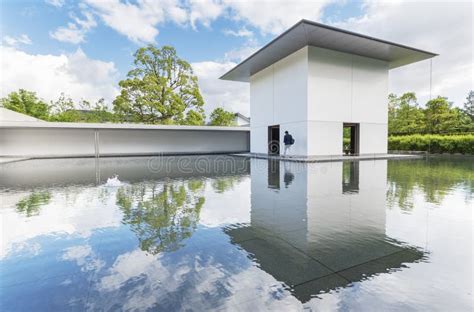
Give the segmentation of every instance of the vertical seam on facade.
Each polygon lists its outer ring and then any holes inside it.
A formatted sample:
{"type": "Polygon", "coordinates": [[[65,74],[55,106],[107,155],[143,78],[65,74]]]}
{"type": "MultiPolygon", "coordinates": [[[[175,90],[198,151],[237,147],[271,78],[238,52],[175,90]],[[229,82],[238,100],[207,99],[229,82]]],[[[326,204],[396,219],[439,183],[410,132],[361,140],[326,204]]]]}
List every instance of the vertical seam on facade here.
{"type": "Polygon", "coordinates": [[[274,100],[275,96],[274,77],[274,70],[275,64],[273,64],[272,67],[272,124],[275,125],[275,110],[274,112],[275,105],[274,100]]]}
{"type": "Polygon", "coordinates": [[[354,57],[355,56],[351,55],[351,94],[350,92],[351,96],[350,103],[351,108],[350,113],[351,122],[354,122],[353,117],[353,82],[354,84],[353,77],[353,72],[354,70],[353,65],[353,61],[354,57]]]}

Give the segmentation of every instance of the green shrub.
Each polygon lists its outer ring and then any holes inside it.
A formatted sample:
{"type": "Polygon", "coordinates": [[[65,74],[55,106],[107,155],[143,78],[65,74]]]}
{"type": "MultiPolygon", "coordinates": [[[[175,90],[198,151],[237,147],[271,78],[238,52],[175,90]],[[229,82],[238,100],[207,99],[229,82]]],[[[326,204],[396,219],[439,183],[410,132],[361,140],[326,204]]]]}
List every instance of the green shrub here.
{"type": "Polygon", "coordinates": [[[415,135],[397,136],[389,136],[388,143],[389,150],[416,151],[425,151],[431,153],[451,153],[474,154],[474,134],[439,135],[433,134],[413,134],[415,135]]]}

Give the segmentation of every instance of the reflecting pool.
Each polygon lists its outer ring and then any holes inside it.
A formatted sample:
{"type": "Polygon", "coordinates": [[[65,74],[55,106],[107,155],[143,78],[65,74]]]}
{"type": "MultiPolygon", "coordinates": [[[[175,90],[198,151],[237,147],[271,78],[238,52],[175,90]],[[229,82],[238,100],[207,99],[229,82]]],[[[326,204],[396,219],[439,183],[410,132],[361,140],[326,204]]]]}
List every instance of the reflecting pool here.
{"type": "Polygon", "coordinates": [[[1,165],[0,188],[1,200],[0,311],[202,311],[215,310],[244,311],[388,311],[473,311],[473,224],[474,158],[434,158],[415,160],[389,160],[333,162],[307,164],[225,156],[189,156],[185,157],[32,160],[1,165]],[[106,183],[117,174],[121,183],[106,183]]]}

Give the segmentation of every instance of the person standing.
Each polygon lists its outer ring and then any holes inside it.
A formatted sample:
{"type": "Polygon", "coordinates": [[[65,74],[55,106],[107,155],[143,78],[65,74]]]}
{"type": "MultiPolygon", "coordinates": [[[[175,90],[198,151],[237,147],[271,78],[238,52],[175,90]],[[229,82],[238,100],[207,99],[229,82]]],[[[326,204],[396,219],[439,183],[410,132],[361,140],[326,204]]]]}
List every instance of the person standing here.
{"type": "Polygon", "coordinates": [[[284,155],[286,156],[288,152],[289,152],[291,147],[294,143],[294,139],[293,139],[292,135],[290,135],[288,131],[285,131],[284,140],[284,155]]]}

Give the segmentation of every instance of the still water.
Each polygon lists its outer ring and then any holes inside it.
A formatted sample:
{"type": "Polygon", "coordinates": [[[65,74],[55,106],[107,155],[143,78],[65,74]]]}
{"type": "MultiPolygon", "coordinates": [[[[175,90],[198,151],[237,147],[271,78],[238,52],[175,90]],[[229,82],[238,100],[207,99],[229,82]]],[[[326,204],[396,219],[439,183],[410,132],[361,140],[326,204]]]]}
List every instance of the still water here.
{"type": "Polygon", "coordinates": [[[1,202],[0,311],[199,311],[218,310],[241,311],[473,311],[473,220],[474,162],[472,158],[341,162],[305,164],[219,156],[199,157],[129,158],[34,160],[1,165],[0,188],[1,202]]]}

